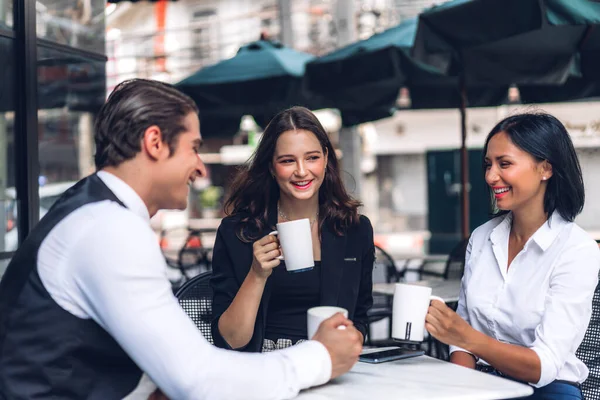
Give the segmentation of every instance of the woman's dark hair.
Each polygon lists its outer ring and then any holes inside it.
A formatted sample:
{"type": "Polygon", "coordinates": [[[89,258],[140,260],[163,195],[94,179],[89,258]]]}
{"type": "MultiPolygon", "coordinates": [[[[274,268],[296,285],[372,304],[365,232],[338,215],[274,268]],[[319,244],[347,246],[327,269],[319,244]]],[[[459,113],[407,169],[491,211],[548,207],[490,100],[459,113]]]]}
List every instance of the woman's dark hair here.
{"type": "Polygon", "coordinates": [[[279,198],[279,187],[271,173],[271,167],[278,137],[286,131],[305,130],[313,133],[321,144],[323,153],[327,155],[327,164],[323,183],[319,191],[319,227],[327,220],[336,234],[341,235],[350,226],[359,223],[358,207],[362,204],[347,193],[341,179],[338,161],[333,147],[326,132],[317,118],[311,111],[303,107],[294,107],[278,113],[270,122],[264,132],[257,148],[249,163],[242,168],[234,179],[230,196],[225,204],[225,212],[229,215],[242,214],[241,224],[237,235],[242,241],[249,242],[257,239],[261,231],[266,227],[268,215],[268,208],[270,204],[275,204],[279,198]]]}
{"type": "MultiPolygon", "coordinates": [[[[547,161],[552,167],[552,175],[548,181],[544,199],[544,210],[550,217],[555,210],[567,221],[573,221],[583,208],[585,195],[583,179],[580,164],[571,139],[564,125],[554,116],[544,113],[523,113],[506,118],[498,123],[491,131],[487,137],[483,151],[483,158],[487,155],[488,144],[493,136],[501,132],[505,132],[516,146],[533,156],[538,161],[547,161]]],[[[490,190],[491,204],[495,204],[490,190]]],[[[501,215],[507,212],[500,211],[494,215],[501,215]]],[[[485,173],[485,160],[484,162],[484,175],[485,173]]]]}
{"type": "Polygon", "coordinates": [[[178,135],[185,130],[183,119],[191,112],[198,113],[198,109],[193,100],[170,85],[162,82],[142,79],[131,79],[123,82],[116,86],[106,102],[101,108],[96,118],[95,127],[95,145],[96,149],[95,160],[96,168],[101,169],[108,166],[116,166],[132,158],[141,151],[141,143],[144,133],[148,127],[155,125],[161,129],[162,139],[169,147],[172,155],[174,151],[178,135]]]}

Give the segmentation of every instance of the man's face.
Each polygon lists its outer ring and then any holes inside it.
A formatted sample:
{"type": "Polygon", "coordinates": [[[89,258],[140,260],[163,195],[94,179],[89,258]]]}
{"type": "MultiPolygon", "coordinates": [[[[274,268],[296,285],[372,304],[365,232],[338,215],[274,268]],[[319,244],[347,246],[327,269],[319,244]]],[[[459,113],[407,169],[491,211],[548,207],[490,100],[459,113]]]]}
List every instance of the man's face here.
{"type": "Polygon", "coordinates": [[[185,130],[176,137],[175,149],[168,158],[162,160],[160,168],[161,179],[160,192],[156,194],[159,199],[159,208],[164,209],[185,209],[187,205],[189,193],[189,188],[196,178],[206,176],[206,168],[198,153],[202,142],[200,134],[198,115],[192,112],[184,118],[183,123],[185,130]]]}

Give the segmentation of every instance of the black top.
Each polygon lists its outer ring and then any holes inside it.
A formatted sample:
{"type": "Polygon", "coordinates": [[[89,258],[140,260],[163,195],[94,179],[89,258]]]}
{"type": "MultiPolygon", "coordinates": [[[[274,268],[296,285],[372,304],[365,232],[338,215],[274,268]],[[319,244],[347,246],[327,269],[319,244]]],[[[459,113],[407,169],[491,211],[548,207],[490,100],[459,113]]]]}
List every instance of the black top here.
{"type": "Polygon", "coordinates": [[[293,273],[286,271],[284,261],[274,269],[269,279],[274,283],[269,302],[269,312],[266,319],[265,338],[276,342],[279,338],[291,339],[294,343],[301,339],[307,339],[307,310],[319,305],[321,278],[320,280],[321,261],[314,261],[314,268],[308,271],[293,273]]]}
{"type": "MultiPolygon", "coordinates": [[[[367,325],[367,311],[372,305],[372,275],[375,252],[373,238],[373,230],[369,220],[361,215],[359,223],[347,228],[342,235],[335,234],[328,218],[323,221],[321,232],[321,264],[319,278],[319,306],[338,306],[348,310],[349,316],[358,330],[366,337],[367,325]]],[[[219,319],[231,304],[247,275],[253,260],[253,244],[238,239],[236,231],[245,215],[239,214],[224,218],[217,232],[212,261],[213,273],[210,283],[213,290],[213,319],[211,325],[211,331],[216,347],[232,349],[220,332],[218,326],[219,319]]],[[[271,276],[267,281],[256,317],[253,335],[248,344],[237,351],[260,352],[262,349],[266,325],[272,311],[270,299],[273,291],[277,289],[271,276]]],[[[257,237],[262,238],[272,230],[277,222],[276,201],[269,208],[267,223],[257,237]]],[[[306,271],[291,275],[303,275],[306,271]]]]}

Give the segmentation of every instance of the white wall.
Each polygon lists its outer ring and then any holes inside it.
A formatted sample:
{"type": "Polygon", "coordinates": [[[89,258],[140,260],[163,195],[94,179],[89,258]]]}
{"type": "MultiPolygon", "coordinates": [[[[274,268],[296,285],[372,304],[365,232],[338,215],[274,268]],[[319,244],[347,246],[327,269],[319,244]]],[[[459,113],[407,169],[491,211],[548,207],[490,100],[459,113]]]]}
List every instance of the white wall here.
{"type": "MultiPolygon", "coordinates": [[[[391,218],[396,214],[427,214],[427,188],[425,152],[429,150],[442,149],[454,149],[460,147],[460,124],[458,110],[429,110],[427,111],[400,111],[393,117],[373,123],[377,131],[376,140],[372,142],[372,151],[391,160],[392,166],[387,168],[379,156],[380,174],[380,205],[389,210],[379,210],[391,218]],[[391,205],[385,197],[392,193],[391,205]]],[[[583,103],[549,104],[534,106],[507,106],[495,108],[475,109],[468,110],[468,146],[472,148],[482,148],[488,133],[500,119],[523,110],[542,110],[553,114],[563,122],[569,131],[577,150],[582,168],[586,193],[586,202],[583,212],[577,219],[577,223],[600,239],[600,188],[598,176],[600,175],[600,102],[581,102],[583,103]]]]}
{"type": "Polygon", "coordinates": [[[577,217],[576,222],[583,228],[589,231],[594,231],[593,236],[600,240],[600,178],[600,149],[595,149],[578,149],[578,154],[582,169],[584,179],[586,200],[583,212],[577,217]]]}
{"type": "MultiPolygon", "coordinates": [[[[446,149],[459,148],[461,140],[460,123],[460,116],[458,110],[422,110],[416,111],[400,110],[392,117],[374,123],[377,133],[377,139],[373,145],[373,151],[377,154],[401,154],[420,153],[430,149],[446,149]]],[[[473,148],[482,148],[488,133],[498,121],[507,116],[525,110],[542,110],[554,115],[564,123],[572,137],[576,147],[600,147],[600,102],[582,102],[578,103],[545,104],[534,106],[505,106],[494,108],[467,109],[467,146],[473,148]]]]}

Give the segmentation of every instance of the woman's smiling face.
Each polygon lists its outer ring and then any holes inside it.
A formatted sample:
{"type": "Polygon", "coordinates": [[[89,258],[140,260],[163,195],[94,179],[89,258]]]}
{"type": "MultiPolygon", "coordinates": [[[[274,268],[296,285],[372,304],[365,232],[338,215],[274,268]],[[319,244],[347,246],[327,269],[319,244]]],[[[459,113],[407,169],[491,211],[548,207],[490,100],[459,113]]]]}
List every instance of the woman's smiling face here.
{"type": "Polygon", "coordinates": [[[317,196],[324,179],[327,162],[327,156],[315,134],[309,131],[300,129],[287,131],[281,134],[277,140],[272,162],[272,172],[279,187],[281,195],[298,200],[307,200],[317,196]]]}
{"type": "Polygon", "coordinates": [[[506,132],[498,132],[489,141],[485,158],[485,179],[493,192],[499,209],[512,211],[535,204],[542,207],[546,188],[546,183],[552,174],[551,168],[547,162],[537,160],[530,154],[521,149],[514,144],[506,132]]]}

